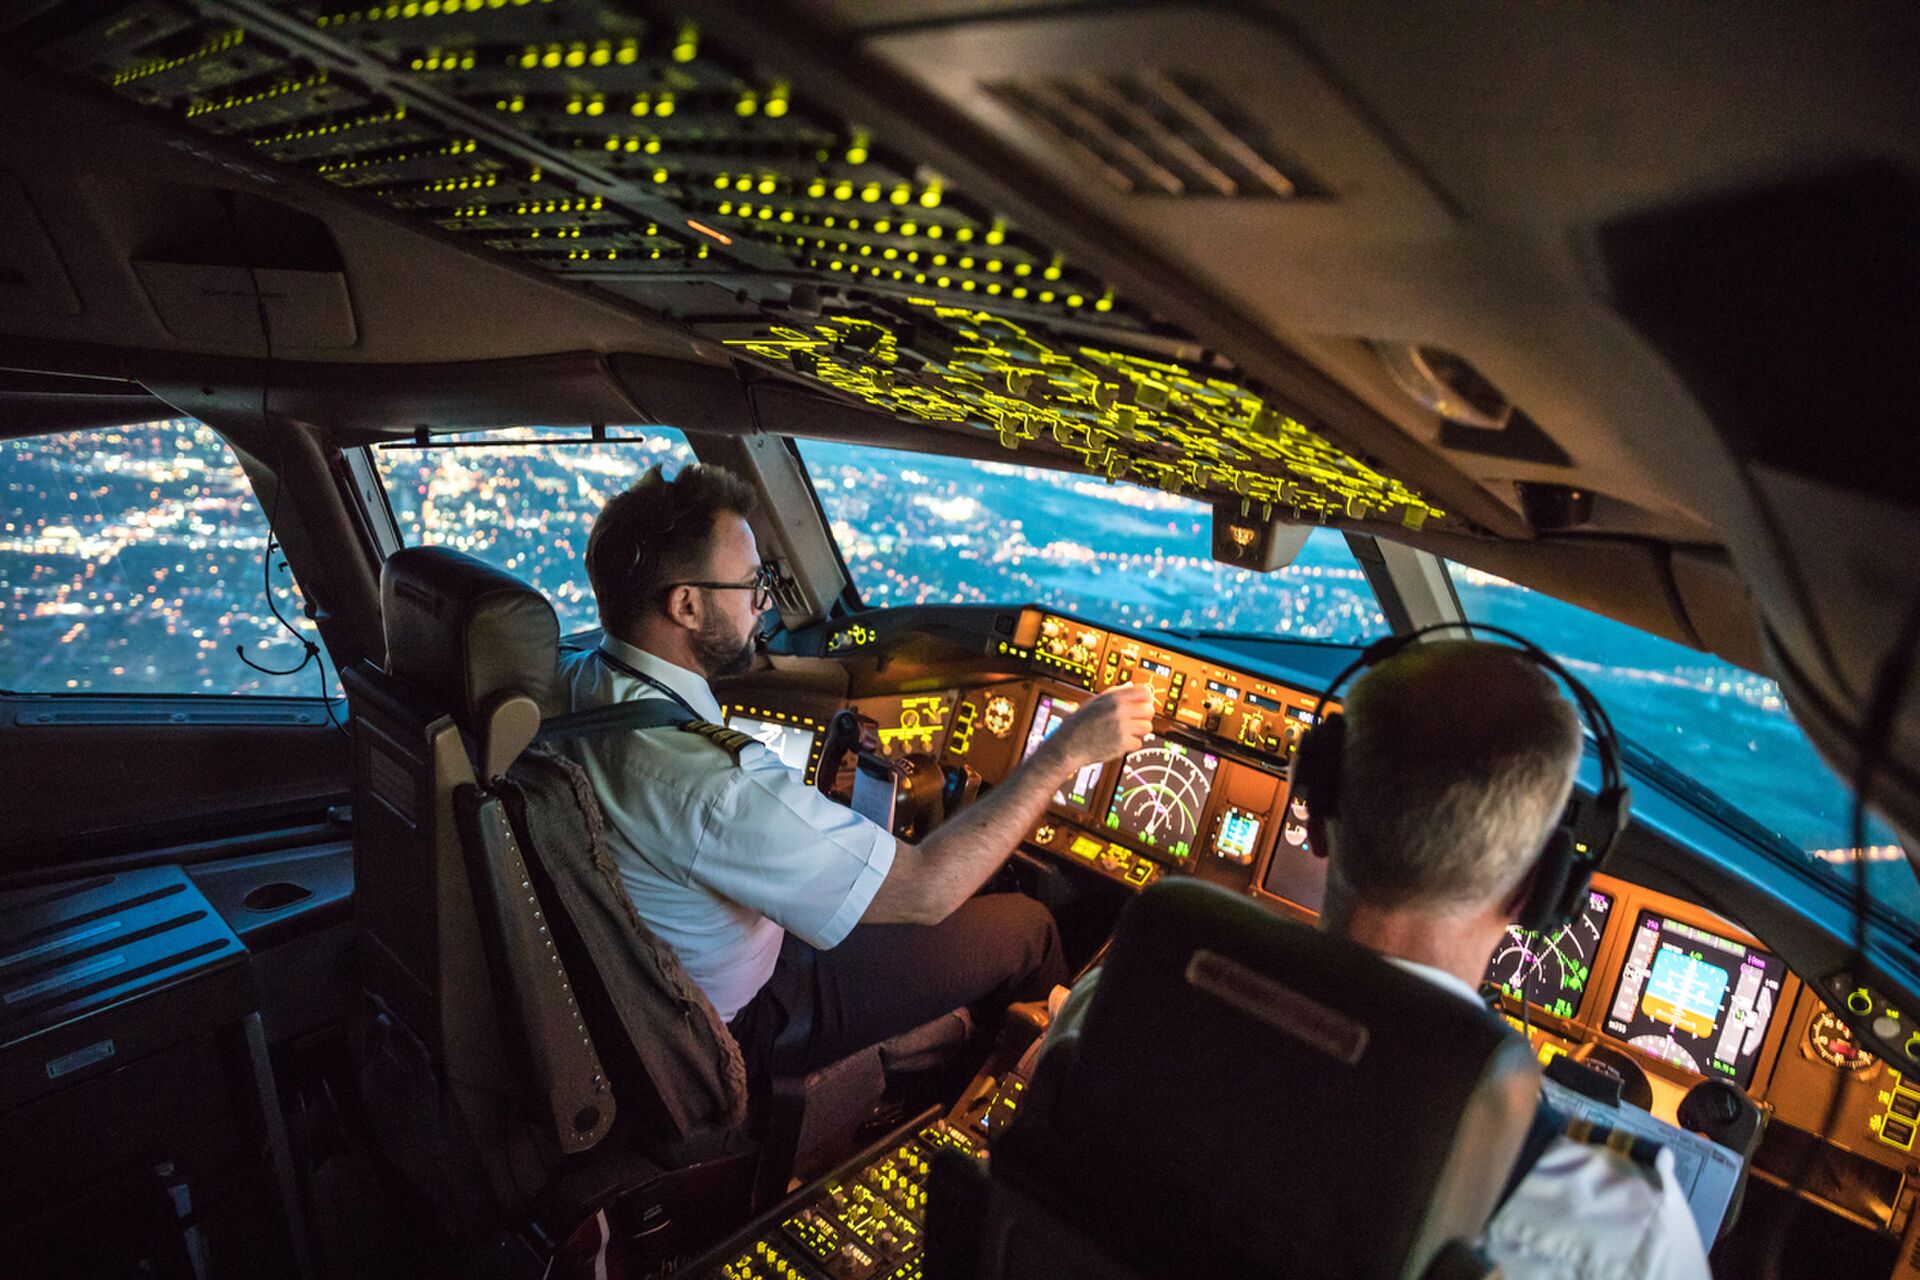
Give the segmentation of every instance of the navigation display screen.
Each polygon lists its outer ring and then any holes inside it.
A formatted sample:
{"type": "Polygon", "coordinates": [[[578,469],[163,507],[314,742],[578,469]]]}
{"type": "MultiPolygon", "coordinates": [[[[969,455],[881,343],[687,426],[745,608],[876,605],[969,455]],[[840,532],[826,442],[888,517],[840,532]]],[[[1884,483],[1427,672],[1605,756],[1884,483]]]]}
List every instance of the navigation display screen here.
{"type": "Polygon", "coordinates": [[[1702,1075],[1726,1077],[1743,1087],[1750,1083],[1766,1030],[1779,1002],[1785,964],[1768,953],[1646,910],[1639,915],[1605,1025],[1607,1032],[1643,1052],[1702,1075]]]}
{"type": "Polygon", "coordinates": [[[1312,911],[1320,911],[1323,906],[1328,861],[1311,853],[1307,824],[1308,808],[1300,797],[1290,795],[1262,886],[1264,891],[1312,911]]]}
{"type": "Polygon", "coordinates": [[[799,726],[786,725],[743,715],[735,715],[728,718],[727,725],[764,743],[791,769],[804,774],[814,743],[815,731],[799,726]]]}
{"type": "Polygon", "coordinates": [[[1607,892],[1590,889],[1587,905],[1573,922],[1548,937],[1510,926],[1487,968],[1486,979],[1517,1000],[1523,998],[1549,1014],[1568,1019],[1577,1017],[1591,980],[1591,971],[1615,900],[1607,892]]]}
{"type": "MultiPolygon", "coordinates": [[[[1022,750],[1022,761],[1031,756],[1080,706],[1078,702],[1043,694],[1039,699],[1029,733],[1022,750]]],[[[1088,813],[1104,770],[1104,763],[1097,762],[1081,768],[1052,798],[1056,804],[1078,813],[1088,813]]]]}
{"type": "Polygon", "coordinates": [[[1218,757],[1178,741],[1148,734],[1143,746],[1123,759],[1116,788],[1105,819],[1106,826],[1176,860],[1190,858],[1219,764],[1218,757]]]}

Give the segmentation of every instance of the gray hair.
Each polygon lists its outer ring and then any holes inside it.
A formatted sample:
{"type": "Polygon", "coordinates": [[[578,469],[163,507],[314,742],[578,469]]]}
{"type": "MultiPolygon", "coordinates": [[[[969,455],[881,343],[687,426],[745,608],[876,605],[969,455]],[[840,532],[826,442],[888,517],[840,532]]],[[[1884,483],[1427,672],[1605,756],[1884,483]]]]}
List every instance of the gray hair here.
{"type": "Polygon", "coordinates": [[[1379,909],[1420,908],[1443,912],[1476,909],[1511,896],[1534,865],[1547,837],[1566,804],[1581,752],[1581,726],[1573,708],[1544,669],[1508,647],[1474,640],[1420,643],[1373,668],[1354,684],[1345,702],[1346,728],[1338,786],[1337,812],[1327,829],[1330,915],[1351,899],[1379,909]]]}

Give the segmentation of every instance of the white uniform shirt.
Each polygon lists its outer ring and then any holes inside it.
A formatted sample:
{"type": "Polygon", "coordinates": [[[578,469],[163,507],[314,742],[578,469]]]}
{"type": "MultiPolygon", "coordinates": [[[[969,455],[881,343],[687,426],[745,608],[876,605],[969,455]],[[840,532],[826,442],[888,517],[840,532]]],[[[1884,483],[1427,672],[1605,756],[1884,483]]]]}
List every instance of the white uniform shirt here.
{"type": "MultiPolygon", "coordinates": [[[[730,1021],[771,975],[786,929],[817,948],[832,948],[858,923],[891,867],[897,846],[889,831],[818,793],[762,743],[749,742],[735,763],[723,749],[700,735],[669,727],[579,737],[558,744],[585,769],[606,816],[608,847],[638,915],[673,951],[725,1021],[730,1021]]],[[[561,668],[574,711],[666,695],[589,652],[563,655],[561,668]]],[[[610,637],[601,642],[608,655],[672,688],[701,718],[721,723],[721,708],[700,675],[610,637]]]]}
{"type": "MultiPolygon", "coordinates": [[[[1570,1280],[1711,1280],[1706,1251],[1674,1171],[1671,1151],[1660,1150],[1652,1170],[1606,1148],[1577,1143],[1564,1135],[1556,1138],[1489,1223],[1481,1244],[1508,1280],[1560,1277],[1570,1280]]],[[[1389,955],[1389,962],[1479,1005],[1478,993],[1453,973],[1389,955]]]]}
{"type": "MultiPolygon", "coordinates": [[[[1554,1141],[1489,1223],[1481,1244],[1510,1280],[1711,1280],[1705,1249],[1673,1169],[1671,1152],[1661,1150],[1652,1170],[1608,1149],[1584,1145],[1562,1135],[1554,1141]]],[[[1049,1036],[1083,1021],[1099,972],[1085,976],[1056,1009],[1049,1036]]],[[[1477,993],[1454,974],[1389,955],[1390,963],[1480,1005],[1477,993]]]]}

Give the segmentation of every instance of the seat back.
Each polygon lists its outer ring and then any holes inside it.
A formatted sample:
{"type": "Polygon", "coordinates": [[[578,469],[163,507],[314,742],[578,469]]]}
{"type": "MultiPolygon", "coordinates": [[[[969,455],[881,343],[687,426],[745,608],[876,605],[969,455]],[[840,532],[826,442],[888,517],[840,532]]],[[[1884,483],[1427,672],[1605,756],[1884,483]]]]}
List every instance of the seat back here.
{"type": "MultiPolygon", "coordinates": [[[[422,546],[391,556],[381,579],[388,652],[386,670],[365,666],[342,673],[353,712],[356,903],[363,982],[391,1018],[418,1042],[436,1077],[445,1082],[488,1185],[501,1205],[520,1201],[529,1156],[538,1166],[589,1149],[606,1134],[616,1114],[613,1094],[575,1002],[573,990],[493,783],[531,739],[555,693],[558,625],[546,600],[517,580],[459,552],[422,546]]],[[[457,1231],[482,1211],[470,1205],[450,1227],[457,1231]]],[[[431,1162],[418,1175],[432,1185],[431,1162]]]]}
{"type": "Polygon", "coordinates": [[[998,1142],[983,1186],[957,1166],[936,1173],[929,1226],[928,1277],[1114,1277],[1183,1275],[1416,1277],[1479,1238],[1535,1113],[1540,1073],[1527,1047],[1498,1018],[1352,943],[1276,917],[1245,899],[1196,881],[1163,881],[1128,906],[1082,1027],[1049,1048],[1013,1124],[998,1142]]]}

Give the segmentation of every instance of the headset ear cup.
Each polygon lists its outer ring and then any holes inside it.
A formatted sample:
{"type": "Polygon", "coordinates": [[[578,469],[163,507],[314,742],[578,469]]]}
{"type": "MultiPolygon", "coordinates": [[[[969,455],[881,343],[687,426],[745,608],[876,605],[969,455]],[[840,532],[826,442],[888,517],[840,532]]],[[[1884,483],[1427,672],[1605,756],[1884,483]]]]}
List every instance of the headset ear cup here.
{"type": "Polygon", "coordinates": [[[1558,825],[1550,835],[1533,871],[1528,891],[1516,915],[1515,924],[1522,929],[1544,934],[1555,932],[1571,921],[1572,913],[1567,910],[1570,882],[1578,878],[1582,892],[1591,877],[1591,865],[1576,866],[1573,835],[1565,825],[1558,825]]]}
{"type": "Polygon", "coordinates": [[[1296,747],[1290,772],[1292,795],[1302,800],[1310,814],[1324,822],[1336,816],[1339,777],[1344,746],[1344,717],[1335,715],[1306,732],[1296,747]]]}

